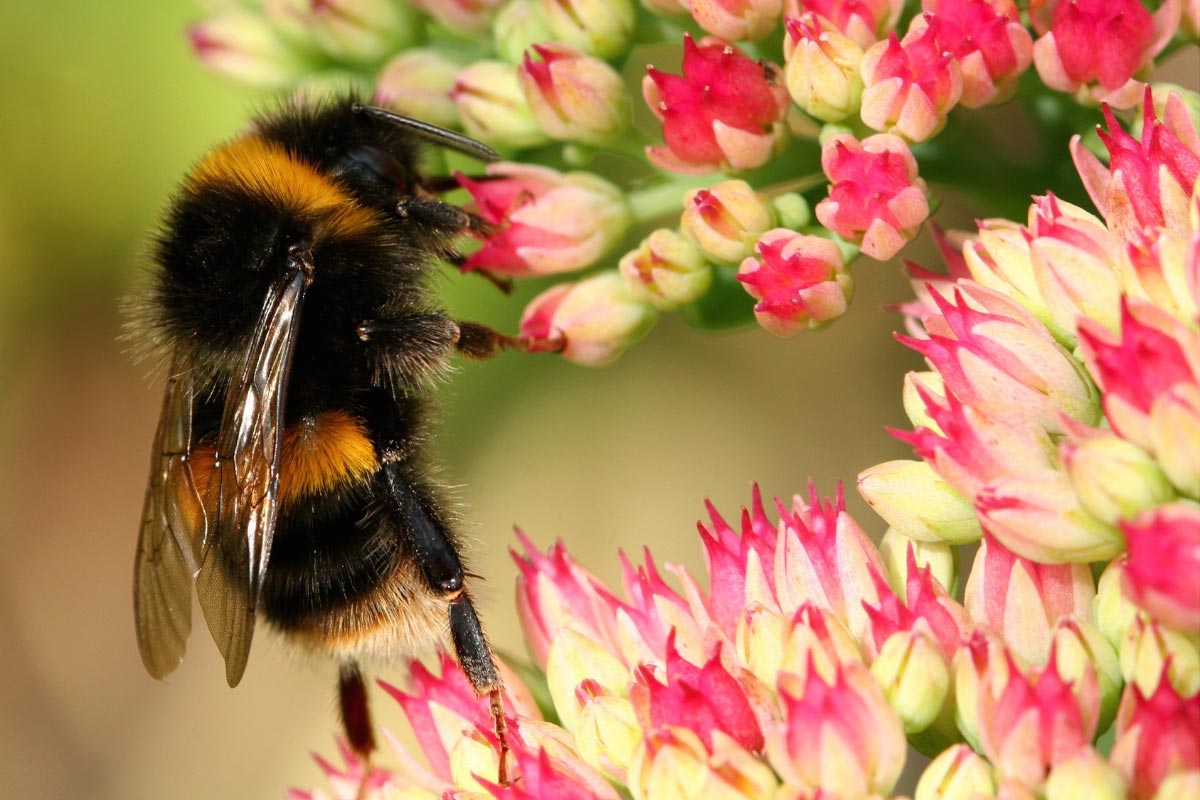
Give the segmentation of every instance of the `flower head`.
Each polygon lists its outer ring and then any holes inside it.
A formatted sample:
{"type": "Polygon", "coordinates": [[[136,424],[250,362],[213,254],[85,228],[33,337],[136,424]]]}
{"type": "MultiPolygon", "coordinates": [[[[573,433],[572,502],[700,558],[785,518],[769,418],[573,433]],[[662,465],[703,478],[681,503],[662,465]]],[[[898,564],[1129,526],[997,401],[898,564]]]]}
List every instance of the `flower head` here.
{"type": "Polygon", "coordinates": [[[706,31],[728,41],[754,41],[766,37],[778,24],[784,0],[689,0],[688,8],[696,23],[706,31]]]}
{"type": "Polygon", "coordinates": [[[945,124],[947,114],[960,100],[964,87],[959,61],[938,45],[938,25],[921,29],[913,29],[900,41],[893,32],[887,40],[871,46],[862,57],[861,70],[864,83],[861,113],[862,120],[869,127],[880,132],[897,134],[912,142],[923,142],[938,133],[945,124]]]}
{"type": "Polygon", "coordinates": [[[1129,542],[1128,556],[1124,567],[1126,583],[1131,599],[1154,617],[1169,627],[1194,632],[1200,631],[1200,587],[1196,586],[1195,576],[1200,573],[1200,508],[1188,502],[1177,502],[1150,510],[1121,526],[1129,542]]]}
{"type": "Polygon", "coordinates": [[[1167,679],[1165,669],[1155,688],[1146,692],[1133,683],[1127,687],[1118,712],[1115,743],[1110,758],[1130,784],[1132,798],[1142,800],[1153,797],[1160,784],[1172,773],[1200,769],[1200,697],[1200,693],[1185,697],[1179,694],[1167,679]]]}
{"type": "Polygon", "coordinates": [[[553,349],[572,362],[588,365],[602,365],[616,359],[626,348],[644,336],[654,324],[656,317],[654,308],[631,297],[620,275],[615,270],[600,273],[575,283],[556,285],[534,298],[525,309],[520,324],[521,336],[532,342],[535,349],[553,349]]]}
{"type": "Polygon", "coordinates": [[[963,87],[960,103],[969,109],[1005,101],[1016,92],[1018,78],[1032,63],[1032,37],[1021,23],[1017,5],[1010,0],[924,0],[922,6],[927,13],[913,19],[913,29],[932,28],[939,48],[951,53],[959,63],[963,87]]]}
{"type": "Polygon", "coordinates": [[[803,329],[815,329],[824,326],[844,313],[853,291],[853,280],[845,270],[840,249],[830,239],[802,235],[780,228],[765,232],[754,246],[760,258],[746,258],[739,269],[738,279],[752,296],[760,301],[755,306],[755,316],[763,327],[781,337],[791,336],[803,329]]]}
{"type": "Polygon", "coordinates": [[[528,50],[517,73],[522,90],[539,125],[551,138],[600,144],[610,141],[623,130],[628,123],[630,101],[623,82],[615,70],[602,60],[588,56],[569,46],[552,42],[544,44],[535,44],[529,49],[541,59],[536,61],[528,50]]]}
{"type": "Polygon", "coordinates": [[[900,16],[903,6],[903,0],[785,0],[784,9],[785,16],[798,18],[804,14],[811,12],[824,18],[864,49],[873,44],[895,26],[900,16]]]}

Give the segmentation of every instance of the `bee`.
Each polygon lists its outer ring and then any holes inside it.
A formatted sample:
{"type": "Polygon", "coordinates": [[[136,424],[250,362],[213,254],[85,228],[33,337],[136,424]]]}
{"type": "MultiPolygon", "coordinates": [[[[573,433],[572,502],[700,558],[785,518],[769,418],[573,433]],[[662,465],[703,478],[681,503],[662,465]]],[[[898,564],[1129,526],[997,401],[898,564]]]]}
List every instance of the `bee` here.
{"type": "Polygon", "coordinates": [[[460,541],[425,457],[428,381],[445,369],[454,353],[481,359],[520,343],[478,323],[457,321],[436,306],[427,283],[438,261],[460,262],[456,246],[464,234],[487,232],[480,218],[437,198],[454,181],[425,175],[418,167],[423,147],[433,143],[487,162],[498,157],[488,146],[457,133],[346,98],[289,105],[256,118],[247,132],[212,149],[185,177],[157,237],[150,279],[134,303],[132,333],[169,368],[160,419],[153,444],[135,562],[133,591],[137,641],[146,670],[161,680],[181,663],[190,633],[193,586],[231,687],[242,679],[258,619],[301,648],[339,661],[339,708],[349,744],[367,760],[375,747],[361,662],[391,660],[447,639],[474,690],[488,700],[499,744],[499,781],[506,782],[507,743],[497,663],[467,589],[460,541]]]}

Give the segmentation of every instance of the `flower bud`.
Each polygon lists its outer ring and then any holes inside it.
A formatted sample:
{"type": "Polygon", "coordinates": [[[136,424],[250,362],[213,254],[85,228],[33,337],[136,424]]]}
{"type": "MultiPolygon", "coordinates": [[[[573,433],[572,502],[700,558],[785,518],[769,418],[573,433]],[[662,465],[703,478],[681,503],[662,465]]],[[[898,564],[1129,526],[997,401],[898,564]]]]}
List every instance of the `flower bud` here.
{"type": "Polygon", "coordinates": [[[1126,688],[1117,717],[1115,741],[1110,754],[1110,761],[1120,772],[1130,786],[1130,796],[1136,800],[1153,797],[1170,774],[1200,769],[1200,739],[1196,733],[1200,728],[1200,694],[1182,695],[1163,674],[1158,682],[1147,690],[1131,684],[1126,688]]]}
{"type": "Polygon", "coordinates": [[[958,577],[957,554],[951,545],[943,542],[925,542],[909,538],[894,527],[889,527],[880,541],[879,549],[887,570],[889,584],[901,601],[907,603],[908,554],[911,549],[916,566],[920,569],[928,568],[933,578],[952,596],[957,594],[958,577]]]}
{"type": "Polygon", "coordinates": [[[1082,797],[1091,800],[1124,800],[1127,796],[1126,784],[1119,771],[1089,746],[1069,759],[1060,762],[1051,769],[1043,788],[1045,800],[1075,800],[1082,797]]]}
{"type": "Polygon", "coordinates": [[[888,638],[870,667],[871,673],[879,683],[889,704],[896,713],[907,735],[919,733],[929,727],[941,711],[947,699],[950,686],[950,674],[948,665],[937,643],[921,627],[906,631],[898,631],[888,638]]]}
{"type": "Polygon", "coordinates": [[[324,51],[336,59],[360,63],[376,63],[406,47],[416,39],[417,25],[414,16],[406,3],[399,3],[392,0],[324,0],[310,4],[309,23],[312,39],[324,51]]]}
{"type": "Polygon", "coordinates": [[[787,627],[786,619],[776,610],[756,604],[747,608],[741,616],[735,635],[735,645],[738,661],[765,685],[769,686],[776,681],[783,664],[783,650],[787,627]]]}
{"type": "MultiPolygon", "coordinates": [[[[1159,786],[1158,790],[1153,796],[1153,800],[1193,800],[1200,795],[1200,769],[1194,770],[1180,771],[1166,776],[1159,786]]],[[[1200,3],[1195,3],[1197,20],[1193,28],[1200,33],[1200,3]]]]}
{"type": "Polygon", "coordinates": [[[468,66],[457,74],[454,87],[450,95],[456,106],[465,130],[470,136],[499,146],[528,147],[543,143],[546,138],[533,115],[520,88],[515,66],[498,61],[479,61],[468,66]]]}
{"type": "Polygon", "coordinates": [[[827,683],[833,681],[839,665],[845,663],[862,663],[862,655],[859,646],[841,621],[831,613],[810,603],[804,603],[794,614],[783,630],[784,641],[779,668],[767,683],[777,682],[780,672],[794,674],[805,680],[810,669],[815,669],[827,683]]]}
{"type": "Polygon", "coordinates": [[[784,40],[786,86],[791,97],[801,109],[816,119],[828,122],[838,122],[857,112],[860,106],[863,85],[859,67],[864,52],[853,40],[843,35],[829,22],[811,13],[799,19],[789,18],[785,20],[787,35],[784,40]]]}
{"type": "Polygon", "coordinates": [[[1150,444],[1158,463],[1174,486],[1183,494],[1192,498],[1200,498],[1200,385],[1179,382],[1154,400],[1149,414],[1147,430],[1150,444]]]}
{"type": "Polygon", "coordinates": [[[982,534],[973,505],[954,490],[924,461],[897,460],[880,464],[863,471],[858,477],[858,492],[881,517],[905,536],[928,543],[964,544],[978,540],[982,534]]]}
{"type": "Polygon", "coordinates": [[[623,81],[613,68],[600,59],[586,56],[578,50],[562,44],[552,42],[532,45],[531,49],[542,61],[535,61],[527,50],[518,72],[518,79],[526,100],[541,129],[553,139],[599,144],[610,142],[628,126],[630,112],[630,100],[623,81]]]}
{"type": "Polygon", "coordinates": [[[1124,538],[1117,529],[1095,518],[1082,507],[1066,475],[1056,470],[1047,469],[1041,472],[996,480],[977,495],[975,504],[982,525],[1007,547],[1024,557],[1045,563],[1085,562],[1110,559],[1119,554],[1124,546],[1124,538]]]}
{"type": "Polygon", "coordinates": [[[586,690],[582,694],[576,690],[588,680],[593,687],[600,687],[592,693],[602,690],[607,694],[619,697],[624,696],[631,677],[628,669],[601,644],[569,627],[560,628],[551,644],[546,665],[546,681],[556,710],[564,728],[572,733],[580,725],[583,710],[589,699],[586,690]]]}
{"type": "Polygon", "coordinates": [[[635,249],[621,257],[619,267],[630,293],[637,301],[650,303],[662,311],[674,310],[703,296],[708,290],[712,281],[712,268],[697,248],[677,231],[665,228],[656,230],[635,249]]]}
{"type": "Polygon", "coordinates": [[[1129,600],[1122,587],[1125,558],[1119,558],[1108,565],[1100,576],[1097,586],[1097,592],[1093,605],[1093,617],[1099,630],[1113,647],[1117,648],[1138,614],[1138,607],[1129,600]]]}
{"type": "Polygon", "coordinates": [[[871,136],[861,142],[843,133],[825,141],[822,150],[822,167],[831,184],[828,198],[819,202],[815,210],[820,223],[846,240],[860,245],[863,253],[878,260],[889,260],[915,235],[929,213],[924,183],[917,175],[917,164],[907,145],[898,137],[886,134],[871,136]]]}
{"type": "Polygon", "coordinates": [[[523,61],[526,51],[534,44],[551,41],[554,37],[545,19],[538,0],[510,0],[496,15],[492,27],[495,46],[497,53],[504,61],[514,64],[519,64],[523,61]]]}
{"type": "Polygon", "coordinates": [[[1018,9],[1011,0],[927,0],[922,5],[927,13],[915,17],[909,30],[933,28],[938,47],[951,53],[959,63],[963,80],[962,104],[970,109],[1006,101],[1016,92],[1018,78],[1032,63],[1033,42],[1029,33],[1021,23],[1018,9]]]}
{"type": "Polygon", "coordinates": [[[740,265],[737,277],[748,293],[760,301],[754,307],[755,316],[761,326],[784,339],[805,329],[814,330],[824,326],[844,313],[853,292],[853,280],[845,270],[842,252],[835,243],[826,238],[802,235],[783,228],[777,228],[763,233],[754,246],[761,259],[748,257],[740,265]]]}
{"type": "Polygon", "coordinates": [[[632,0],[541,0],[541,8],[554,39],[602,59],[612,59],[624,53],[630,43],[636,15],[632,0]]]}
{"type": "Polygon", "coordinates": [[[953,684],[955,695],[955,723],[967,741],[975,751],[982,751],[979,710],[982,694],[989,694],[994,701],[1008,679],[1009,672],[1018,667],[1000,639],[989,636],[981,631],[976,631],[957,652],[952,662],[953,684]]]}
{"type": "Polygon", "coordinates": [[[506,0],[409,0],[412,4],[426,13],[451,32],[466,38],[476,37],[487,31],[497,10],[506,0]]]}
{"type": "Polygon", "coordinates": [[[764,38],[773,31],[781,15],[783,0],[689,0],[689,9],[697,24],[707,32],[729,41],[756,41],[764,38]]]}
{"type": "Polygon", "coordinates": [[[1160,680],[1168,680],[1181,696],[1189,697],[1200,691],[1200,644],[1194,634],[1190,635],[1165,627],[1140,614],[1130,626],[1118,649],[1121,673],[1126,683],[1138,686],[1144,695],[1149,695],[1160,680]]]}
{"type": "Polygon", "coordinates": [[[691,190],[684,196],[681,228],[683,235],[697,245],[705,256],[721,263],[736,264],[751,256],[753,246],[761,235],[771,228],[774,222],[774,213],[767,197],[757,192],[743,180],[728,180],[716,184],[708,189],[691,190]]]}
{"type": "Polygon", "coordinates": [[[914,429],[925,428],[938,435],[944,433],[930,413],[923,396],[928,397],[944,405],[946,392],[943,377],[936,371],[914,372],[906,373],[902,390],[902,401],[905,412],[914,429]]]}
{"type": "Polygon", "coordinates": [[[1095,431],[1082,431],[1084,438],[1064,443],[1060,452],[1072,486],[1083,508],[1100,521],[1112,525],[1135,516],[1142,510],[1171,499],[1174,493],[1164,474],[1153,458],[1139,447],[1109,432],[1095,431]]]}
{"type": "Polygon", "coordinates": [[[376,84],[374,101],[379,105],[412,117],[445,127],[455,126],[458,122],[457,108],[450,95],[462,65],[448,59],[438,48],[408,49],[387,63],[379,74],[376,84]]]}
{"type": "Polygon", "coordinates": [[[861,118],[868,127],[881,132],[899,135],[912,142],[923,142],[937,134],[944,127],[949,111],[958,103],[962,93],[962,78],[959,63],[951,54],[939,48],[934,30],[912,28],[901,42],[893,31],[888,39],[871,46],[863,55],[860,68],[864,84],[862,96],[861,118]]]}
{"type": "Polygon", "coordinates": [[[922,774],[916,785],[914,800],[973,800],[978,797],[992,797],[996,789],[989,764],[965,744],[956,744],[947,749],[931,761],[922,774]]]}
{"type": "Polygon", "coordinates": [[[1166,626],[1195,634],[1200,632],[1200,590],[1195,579],[1200,573],[1200,508],[1190,502],[1180,501],[1148,511],[1121,526],[1128,540],[1128,554],[1124,569],[1125,587],[1131,599],[1154,618],[1166,626]]]}
{"type": "Polygon", "coordinates": [[[1067,617],[1059,621],[1053,636],[1051,651],[1059,672],[1066,680],[1076,683],[1082,679],[1085,672],[1091,669],[1095,673],[1099,695],[1098,730],[1107,730],[1115,715],[1123,683],[1117,652],[1099,630],[1082,618],[1067,617]]]}
{"type": "Polygon", "coordinates": [[[656,322],[656,312],[652,306],[638,302],[630,296],[620,275],[615,271],[606,271],[574,284],[556,286],[534,298],[526,308],[520,324],[521,335],[537,340],[548,340],[561,344],[561,355],[568,360],[586,366],[599,366],[612,362],[629,346],[642,338],[656,322]]]}
{"type": "Polygon", "coordinates": [[[985,535],[975,559],[965,588],[964,603],[970,616],[981,629],[997,637],[1029,664],[1043,664],[1047,658],[1055,627],[1060,619],[1067,616],[1087,618],[1094,596],[1091,573],[1086,564],[1076,563],[1055,565],[1035,562],[1018,556],[989,535],[985,535]]]}
{"type": "Polygon", "coordinates": [[[789,103],[780,68],[769,62],[751,59],[740,49],[719,39],[707,38],[698,43],[685,33],[682,76],[664,73],[649,65],[642,85],[644,101],[663,124],[664,145],[646,148],[646,155],[656,167],[674,172],[702,174],[708,172],[754,169],[766,163],[783,144],[788,131],[785,121],[789,103]]]}
{"type": "Polygon", "coordinates": [[[245,10],[230,8],[189,28],[187,33],[194,53],[205,67],[241,83],[264,88],[277,89],[291,85],[308,72],[309,67],[301,56],[286,44],[264,18],[245,10]]]}
{"type": "Polygon", "coordinates": [[[852,3],[841,0],[785,0],[784,16],[798,18],[809,11],[825,19],[864,49],[870,46],[896,26],[903,9],[903,0],[858,0],[852,3]]]}
{"type": "Polygon", "coordinates": [[[804,680],[788,672],[780,676],[779,693],[785,716],[785,727],[768,745],[768,758],[778,774],[790,785],[819,786],[831,796],[864,797],[873,793],[889,793],[899,777],[903,767],[907,745],[900,722],[889,707],[879,686],[863,666],[851,663],[838,666],[831,682],[826,682],[815,669],[809,669],[804,680]]]}
{"type": "Polygon", "coordinates": [[[574,739],[580,755],[586,763],[599,770],[611,779],[624,782],[628,765],[643,736],[636,719],[632,705],[628,699],[603,693],[585,699],[574,734],[574,739]]]}
{"type": "Polygon", "coordinates": [[[714,742],[711,753],[692,730],[680,727],[667,727],[650,732],[635,752],[630,764],[628,785],[634,800],[656,800],[660,798],[676,798],[773,797],[777,782],[770,769],[756,757],[719,731],[712,732],[714,742]]]}
{"type": "Polygon", "coordinates": [[[484,269],[503,275],[524,276],[577,270],[595,263],[622,238],[631,221],[631,215],[620,189],[596,175],[584,172],[561,173],[549,168],[510,162],[497,162],[488,166],[486,178],[473,179],[457,175],[460,184],[469,191],[480,216],[495,228],[487,237],[482,248],[471,255],[463,264],[463,272],[484,269]]]}

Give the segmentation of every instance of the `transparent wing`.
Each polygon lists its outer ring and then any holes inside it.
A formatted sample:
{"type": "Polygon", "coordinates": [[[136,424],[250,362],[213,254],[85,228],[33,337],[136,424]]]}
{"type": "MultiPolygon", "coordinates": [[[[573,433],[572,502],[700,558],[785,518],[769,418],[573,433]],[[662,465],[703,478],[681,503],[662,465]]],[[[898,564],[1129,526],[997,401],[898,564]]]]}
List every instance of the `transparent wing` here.
{"type": "Polygon", "coordinates": [[[182,660],[191,628],[191,588],[198,570],[198,557],[206,526],[204,511],[191,468],[193,391],[192,376],[176,358],[165,390],[163,406],[151,454],[150,473],[143,507],[134,572],[134,604],[137,639],[143,663],[152,676],[162,679],[174,670],[182,660]]]}
{"type": "Polygon", "coordinates": [[[209,514],[208,534],[204,543],[204,557],[196,583],[200,603],[207,625],[226,662],[226,676],[230,687],[239,683],[247,662],[259,600],[277,516],[280,450],[287,379],[295,346],[301,300],[311,276],[311,270],[294,270],[273,285],[267,296],[242,367],[234,377],[226,397],[206,503],[209,514]]]}

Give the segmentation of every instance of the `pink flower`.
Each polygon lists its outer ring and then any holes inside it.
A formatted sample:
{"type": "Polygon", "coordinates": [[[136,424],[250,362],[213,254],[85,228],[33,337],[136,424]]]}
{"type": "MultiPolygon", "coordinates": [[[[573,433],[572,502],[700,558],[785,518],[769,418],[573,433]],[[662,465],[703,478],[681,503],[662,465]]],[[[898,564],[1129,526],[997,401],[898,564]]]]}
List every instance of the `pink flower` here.
{"type": "Polygon", "coordinates": [[[1189,201],[1200,173],[1200,137],[1181,98],[1173,92],[1168,95],[1162,120],[1156,116],[1151,93],[1148,87],[1143,96],[1143,125],[1140,141],[1123,130],[1110,110],[1104,110],[1108,131],[1097,132],[1109,153],[1110,164],[1106,167],[1082,145],[1081,136],[1071,140],[1071,152],[1077,169],[1092,200],[1104,216],[1110,229],[1120,237],[1129,239],[1134,230],[1162,226],[1181,236],[1190,236],[1189,201]]]}
{"type": "Polygon", "coordinates": [[[676,649],[671,635],[667,642],[665,680],[660,680],[653,668],[643,665],[636,670],[631,695],[642,729],[649,734],[668,726],[678,726],[690,729],[698,735],[711,753],[713,746],[713,733],[718,730],[733,739],[743,748],[753,752],[762,750],[764,741],[762,729],[741,681],[724,666],[719,648],[708,657],[702,666],[697,666],[684,659],[676,649]]]}
{"type": "Polygon", "coordinates": [[[1150,66],[1154,57],[1170,40],[1178,23],[1179,5],[1177,0],[1164,3],[1154,16],[1137,0],[1046,0],[1031,16],[1039,32],[1045,34],[1034,43],[1034,62],[1041,78],[1050,88],[1103,100],[1123,109],[1135,105],[1142,86],[1134,78],[1150,66]]]}
{"type": "Polygon", "coordinates": [[[638,301],[631,296],[620,274],[613,270],[598,273],[576,283],[557,284],[534,298],[524,310],[519,326],[521,336],[528,344],[528,351],[550,350],[558,352],[567,360],[586,366],[599,366],[612,362],[631,345],[646,335],[657,319],[657,313],[653,306],[638,301]]]}
{"type": "Polygon", "coordinates": [[[1110,758],[1130,784],[1132,797],[1136,800],[1150,800],[1164,779],[1176,772],[1200,769],[1200,693],[1183,698],[1173,686],[1164,669],[1154,692],[1143,692],[1135,683],[1127,686],[1117,715],[1116,738],[1110,758]]]}
{"type": "Polygon", "coordinates": [[[709,33],[729,41],[754,41],[766,37],[778,24],[784,0],[689,0],[688,5],[691,14],[699,26],[709,33]]]}
{"type": "Polygon", "coordinates": [[[735,634],[744,610],[765,598],[752,594],[750,583],[756,581],[774,598],[774,570],[777,529],[766,517],[759,488],[755,484],[750,509],[742,508],[740,534],[729,525],[710,502],[705,503],[711,522],[709,527],[700,521],[697,526],[704,549],[705,561],[709,578],[708,611],[714,621],[731,639],[735,634]]]}
{"type": "Polygon", "coordinates": [[[924,183],[917,175],[917,164],[908,147],[900,137],[885,134],[870,136],[860,142],[851,136],[843,134],[829,138],[822,148],[822,168],[831,185],[828,197],[817,204],[815,211],[820,223],[848,241],[860,244],[863,253],[878,260],[886,260],[894,256],[916,233],[929,212],[924,183]]]}
{"type": "Polygon", "coordinates": [[[489,30],[492,19],[499,7],[504,4],[505,0],[412,0],[412,4],[431,16],[447,28],[462,36],[470,37],[482,34],[489,30]]]}
{"type": "Polygon", "coordinates": [[[630,214],[618,188],[595,175],[580,172],[562,173],[548,168],[508,162],[489,164],[486,178],[474,180],[460,173],[456,175],[459,182],[470,194],[480,217],[498,228],[485,238],[483,247],[469,256],[462,267],[463,271],[485,269],[500,275],[523,276],[571,271],[593,264],[621,239],[630,222],[630,214]]]}
{"type": "Polygon", "coordinates": [[[719,182],[706,189],[689,190],[684,196],[680,225],[683,235],[697,246],[702,253],[710,259],[721,263],[738,264],[751,255],[753,246],[761,235],[774,226],[775,214],[768,198],[740,178],[719,182]]]}
{"type": "Polygon", "coordinates": [[[831,680],[824,679],[816,668],[808,667],[804,678],[786,673],[780,676],[779,692],[784,711],[786,727],[769,742],[768,753],[772,764],[787,784],[807,788],[818,787],[832,797],[865,797],[873,793],[889,794],[904,766],[906,743],[901,723],[888,705],[878,684],[862,664],[838,664],[831,680]]]}
{"type": "Polygon", "coordinates": [[[1018,78],[1032,63],[1032,38],[1021,23],[1017,6],[1010,0],[924,0],[922,7],[927,13],[914,18],[911,29],[932,28],[939,48],[951,53],[959,63],[963,82],[961,102],[966,108],[977,108],[1006,100],[1016,91],[1018,78]]]}
{"type": "Polygon", "coordinates": [[[922,142],[932,137],[944,127],[948,112],[959,102],[963,89],[961,67],[953,55],[939,46],[937,25],[922,28],[914,27],[901,42],[893,31],[885,41],[872,45],[864,55],[860,67],[864,83],[861,112],[862,121],[873,130],[897,134],[912,142],[922,142]]]}
{"type": "Polygon", "coordinates": [[[664,146],[647,147],[647,156],[657,167],[674,172],[702,173],[720,170],[742,170],[755,168],[765,163],[783,140],[786,130],[783,120],[790,103],[781,70],[771,63],[752,60],[736,47],[719,39],[707,38],[698,43],[685,34],[682,76],[662,72],[650,66],[643,82],[643,94],[650,109],[663,123],[664,146]]]}
{"type": "Polygon", "coordinates": [[[1080,345],[1089,369],[1104,393],[1104,408],[1111,426],[1117,433],[1146,450],[1152,450],[1148,417],[1156,399],[1178,384],[1195,385],[1200,381],[1200,337],[1174,318],[1147,303],[1127,299],[1122,303],[1120,331],[1117,335],[1090,320],[1080,322],[1080,345]]]}
{"type": "MultiPolygon", "coordinates": [[[[1095,734],[1099,710],[1099,696],[1095,673],[1089,670],[1074,684],[1063,680],[1053,659],[1042,669],[1031,670],[1029,675],[1024,674],[1010,657],[1006,676],[1002,676],[998,695],[993,689],[981,690],[979,696],[980,737],[984,752],[1002,777],[1016,781],[1031,789],[1038,787],[1053,766],[1075,756],[1080,750],[1089,746],[1095,734]]],[[[1001,676],[989,674],[985,682],[1001,676]]]]}
{"type": "Polygon", "coordinates": [[[187,29],[190,46],[198,59],[208,69],[244,84],[276,90],[293,84],[305,74],[307,66],[301,58],[264,18],[236,7],[231,7],[187,29]]]}
{"type": "Polygon", "coordinates": [[[618,800],[619,794],[601,774],[580,760],[576,754],[563,751],[561,745],[553,749],[557,752],[552,756],[546,745],[531,745],[526,743],[517,728],[512,737],[514,741],[513,754],[519,777],[504,786],[484,780],[483,786],[495,800],[540,800],[547,797],[574,798],[581,800],[618,800]]]}
{"type": "Polygon", "coordinates": [[[865,50],[896,25],[903,7],[903,0],[784,0],[784,17],[800,18],[806,12],[814,13],[824,18],[865,50]]]}
{"type": "Polygon", "coordinates": [[[616,651],[630,667],[639,664],[661,664],[669,661],[673,640],[685,657],[699,659],[704,648],[702,625],[693,614],[693,609],[687,600],[665,582],[655,566],[647,547],[644,551],[644,565],[635,568],[624,553],[620,553],[622,587],[627,601],[619,598],[603,586],[597,586],[597,594],[607,607],[607,617],[611,618],[618,647],[616,651]]]}
{"type": "Polygon", "coordinates": [[[517,72],[521,88],[539,125],[546,134],[557,140],[575,140],[593,144],[604,144],[616,137],[629,124],[630,100],[623,81],[613,68],[605,62],[561,43],[534,44],[530,49],[542,59],[536,62],[528,49],[517,72]]]}
{"type": "Polygon", "coordinates": [[[1069,616],[1090,617],[1095,590],[1090,571],[1086,564],[1042,564],[1019,557],[986,534],[978,551],[967,582],[964,598],[968,614],[978,628],[999,638],[1028,664],[1045,664],[1058,620],[1069,616]]]}
{"type": "Polygon", "coordinates": [[[871,624],[863,643],[869,653],[878,653],[887,639],[897,632],[910,631],[919,627],[929,634],[948,663],[952,660],[964,641],[972,634],[973,624],[966,610],[949,595],[944,587],[934,580],[930,567],[918,567],[914,551],[910,546],[907,552],[907,571],[905,601],[890,590],[883,576],[875,576],[879,599],[878,605],[865,607],[871,624]]]}
{"type": "Polygon", "coordinates": [[[845,270],[842,253],[835,243],[826,238],[803,235],[778,227],[763,234],[754,247],[761,259],[747,258],[742,262],[737,277],[750,295],[759,300],[753,311],[760,325],[776,335],[786,338],[806,329],[811,330],[822,327],[843,314],[853,293],[853,280],[845,270]]]}
{"type": "Polygon", "coordinates": [[[1133,520],[1122,524],[1121,528],[1128,540],[1128,555],[1124,569],[1125,585],[1132,600],[1157,620],[1171,628],[1194,633],[1200,632],[1200,587],[1196,579],[1200,572],[1200,509],[1189,503],[1177,502],[1145,512],[1133,520]]]}

